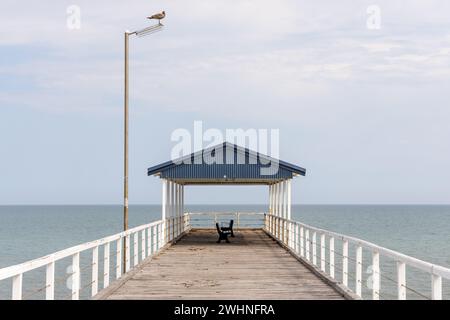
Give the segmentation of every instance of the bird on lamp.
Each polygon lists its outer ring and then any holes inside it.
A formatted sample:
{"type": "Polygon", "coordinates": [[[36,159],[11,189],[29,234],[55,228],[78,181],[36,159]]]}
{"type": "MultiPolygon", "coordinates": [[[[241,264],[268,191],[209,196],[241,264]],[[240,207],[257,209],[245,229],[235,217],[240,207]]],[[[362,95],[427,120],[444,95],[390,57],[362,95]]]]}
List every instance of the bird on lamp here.
{"type": "Polygon", "coordinates": [[[166,15],[165,12],[166,11],[161,11],[163,12],[152,15],[146,18],[149,19],[153,19],[158,20],[158,22],[161,26],[161,19],[164,19],[166,15]]]}

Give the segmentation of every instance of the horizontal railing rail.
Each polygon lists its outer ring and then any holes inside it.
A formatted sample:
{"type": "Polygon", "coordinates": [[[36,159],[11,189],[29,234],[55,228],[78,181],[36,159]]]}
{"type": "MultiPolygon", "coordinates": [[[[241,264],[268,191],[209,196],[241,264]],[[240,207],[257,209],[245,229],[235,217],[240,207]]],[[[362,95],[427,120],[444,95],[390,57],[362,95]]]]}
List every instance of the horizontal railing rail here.
{"type": "Polygon", "coordinates": [[[429,274],[431,282],[431,299],[438,300],[442,299],[442,278],[450,280],[450,269],[415,258],[380,246],[364,240],[311,226],[297,221],[290,220],[270,214],[266,214],[265,223],[265,230],[276,239],[287,247],[305,262],[323,272],[333,279],[337,278],[335,268],[341,272],[341,285],[350,290],[348,283],[349,274],[349,260],[353,261],[355,265],[353,278],[355,282],[355,290],[351,290],[358,296],[362,298],[362,283],[363,249],[368,250],[372,253],[371,269],[372,273],[371,282],[372,299],[380,300],[380,283],[383,276],[380,267],[380,256],[392,259],[396,264],[396,279],[386,278],[396,282],[397,291],[396,295],[398,299],[402,300],[406,299],[407,288],[420,296],[427,298],[427,296],[411,288],[406,285],[406,266],[415,268],[429,274]],[[355,257],[349,257],[349,243],[355,247],[355,257]],[[336,240],[340,241],[342,246],[338,253],[335,244],[336,240]],[[342,265],[338,267],[335,257],[339,254],[342,265]]]}
{"type": "Polygon", "coordinates": [[[55,265],[59,260],[72,257],[71,271],[68,276],[70,281],[71,299],[76,300],[80,298],[80,279],[82,271],[90,271],[91,280],[85,287],[91,289],[90,296],[95,296],[98,292],[100,279],[102,279],[103,288],[109,287],[111,276],[111,259],[115,257],[115,278],[118,279],[148,257],[157,254],[168,242],[176,240],[182,234],[189,230],[189,216],[185,214],[178,217],[172,217],[136,227],[127,230],[110,236],[78,245],[29,261],[12,266],[0,269],[0,281],[12,278],[11,296],[13,300],[23,300],[23,275],[30,271],[45,267],[45,285],[34,292],[45,292],[45,299],[50,300],[55,299],[55,265]],[[91,263],[80,268],[80,254],[91,251],[91,263]],[[99,267],[102,259],[103,274],[99,276],[99,267]],[[103,248],[103,258],[99,258],[99,248],[103,248]],[[112,244],[114,244],[115,252],[111,253],[112,244]],[[125,252],[125,263],[123,257],[123,252],[125,252]]]}
{"type": "Polygon", "coordinates": [[[229,223],[232,219],[234,222],[234,229],[236,230],[250,228],[263,228],[264,224],[265,212],[189,212],[190,222],[190,226],[193,228],[215,228],[215,223],[229,223]]]}

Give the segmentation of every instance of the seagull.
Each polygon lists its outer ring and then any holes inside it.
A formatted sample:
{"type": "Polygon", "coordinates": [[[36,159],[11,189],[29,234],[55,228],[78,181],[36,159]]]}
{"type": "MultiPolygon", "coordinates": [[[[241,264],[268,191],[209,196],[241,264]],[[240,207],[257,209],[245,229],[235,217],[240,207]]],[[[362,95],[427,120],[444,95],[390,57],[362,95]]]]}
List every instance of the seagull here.
{"type": "Polygon", "coordinates": [[[160,12],[162,13],[158,13],[151,16],[147,17],[147,19],[157,19],[159,24],[161,24],[160,20],[165,18],[165,11],[160,12]]]}

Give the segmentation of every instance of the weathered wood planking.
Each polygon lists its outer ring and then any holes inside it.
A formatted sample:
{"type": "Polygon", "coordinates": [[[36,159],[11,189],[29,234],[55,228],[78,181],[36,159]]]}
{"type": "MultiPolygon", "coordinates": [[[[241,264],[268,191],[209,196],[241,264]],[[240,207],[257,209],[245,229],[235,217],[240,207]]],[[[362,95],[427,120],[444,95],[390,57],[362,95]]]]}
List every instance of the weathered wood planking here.
{"type": "Polygon", "coordinates": [[[343,299],[342,295],[309,270],[261,230],[245,230],[236,232],[236,238],[230,238],[231,243],[216,244],[217,234],[214,230],[193,230],[175,244],[169,247],[153,259],[143,263],[142,267],[127,278],[101,292],[97,298],[108,299],[343,299]]]}

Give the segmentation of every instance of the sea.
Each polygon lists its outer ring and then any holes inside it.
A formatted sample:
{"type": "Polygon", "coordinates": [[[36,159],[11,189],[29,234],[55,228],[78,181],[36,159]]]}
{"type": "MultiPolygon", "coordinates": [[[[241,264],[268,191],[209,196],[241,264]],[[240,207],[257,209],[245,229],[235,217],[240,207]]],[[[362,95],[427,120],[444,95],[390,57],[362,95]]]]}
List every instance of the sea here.
{"type": "MultiPolygon", "coordinates": [[[[310,225],[359,238],[396,251],[436,264],[450,268],[450,205],[292,205],[292,218],[310,225]]],[[[119,205],[13,205],[0,207],[0,268],[6,267],[40,257],[62,249],[117,233],[122,230],[123,208],[119,205]]],[[[429,299],[431,294],[431,284],[430,275],[407,266],[407,299],[429,299]]],[[[396,262],[381,256],[381,299],[396,299],[396,262]]],[[[45,295],[45,270],[37,270],[26,273],[23,280],[23,296],[27,299],[42,299],[45,295]]],[[[158,220],[161,216],[161,205],[130,205],[129,222],[130,227],[136,226],[158,220]]],[[[185,205],[185,212],[267,212],[267,205],[185,205]]],[[[70,284],[67,280],[70,275],[70,259],[56,264],[56,299],[70,299],[70,284]]],[[[363,298],[371,299],[371,252],[363,250],[363,298]]],[[[349,287],[354,290],[355,248],[350,245],[349,254],[349,287]]],[[[11,299],[11,279],[0,281],[0,299],[11,299]]],[[[340,254],[341,245],[336,242],[336,277],[339,281],[342,277],[340,254]]],[[[81,298],[89,298],[89,273],[81,280],[87,283],[81,294],[81,298]]],[[[443,279],[443,294],[445,299],[450,299],[450,281],[443,279]]],[[[88,255],[82,258],[81,267],[90,260],[88,255]]]]}

